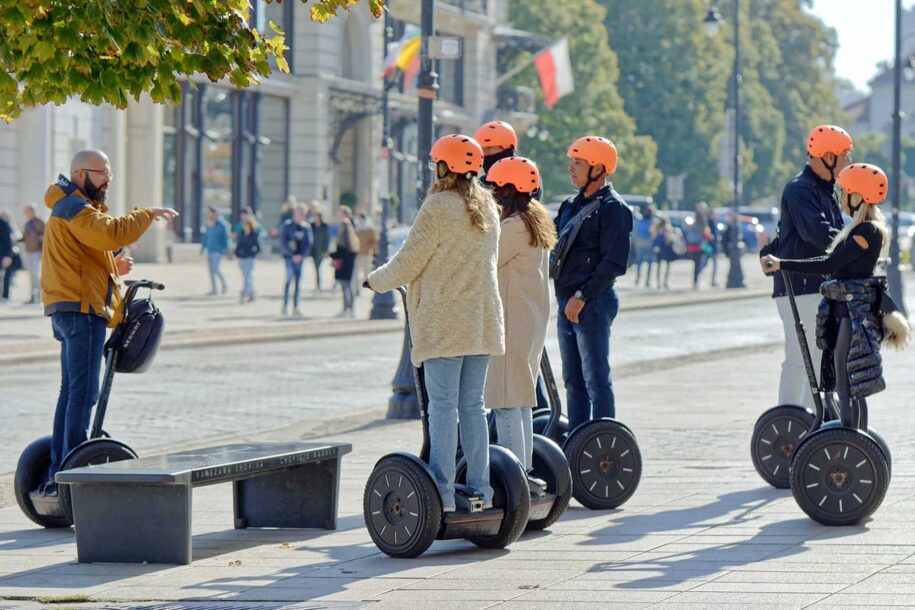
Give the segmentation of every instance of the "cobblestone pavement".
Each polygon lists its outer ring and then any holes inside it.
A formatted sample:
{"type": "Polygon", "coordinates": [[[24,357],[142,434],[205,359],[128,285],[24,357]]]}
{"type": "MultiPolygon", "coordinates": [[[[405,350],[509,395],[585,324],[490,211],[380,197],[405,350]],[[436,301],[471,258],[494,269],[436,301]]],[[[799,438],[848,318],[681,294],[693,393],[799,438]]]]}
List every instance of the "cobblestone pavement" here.
{"type": "MultiPolygon", "coordinates": [[[[884,434],[894,453],[893,481],[882,507],[860,527],[829,528],[815,524],[799,510],[789,492],[767,487],[754,472],[747,451],[752,422],[771,404],[778,373],[776,349],[731,353],[726,359],[684,362],[663,372],[632,373],[617,381],[620,413],[638,437],[644,459],[643,483],[630,501],[615,511],[587,511],[575,503],[549,532],[527,534],[507,551],[483,551],[464,541],[436,542],[427,554],[415,560],[394,560],[378,554],[361,522],[361,495],[368,473],[380,454],[417,448],[419,437],[417,422],[377,422],[335,437],[353,443],[354,452],[344,459],[339,530],[232,530],[231,485],[195,489],[194,562],[188,566],[77,564],[72,531],[35,529],[14,506],[0,510],[0,583],[0,606],[27,603],[9,598],[54,601],[78,608],[150,608],[169,609],[168,600],[186,600],[176,607],[204,610],[272,610],[278,608],[565,608],[772,608],[911,607],[915,598],[915,528],[910,517],[915,507],[915,375],[915,351],[884,354],[889,389],[872,399],[871,425],[884,434]]],[[[242,440],[291,438],[290,430],[248,434],[242,440]]]]}

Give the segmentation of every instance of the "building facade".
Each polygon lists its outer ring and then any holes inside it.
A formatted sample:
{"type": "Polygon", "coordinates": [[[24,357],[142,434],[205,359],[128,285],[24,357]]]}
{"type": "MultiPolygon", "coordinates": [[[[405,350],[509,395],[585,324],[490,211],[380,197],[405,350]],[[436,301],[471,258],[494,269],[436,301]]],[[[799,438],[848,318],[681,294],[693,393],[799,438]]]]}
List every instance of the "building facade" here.
{"type": "MultiPolygon", "coordinates": [[[[254,208],[268,229],[279,221],[282,204],[290,195],[300,201],[318,200],[327,214],[332,214],[341,201],[369,210],[378,208],[381,195],[394,194],[399,218],[409,222],[416,210],[416,126],[417,100],[414,89],[401,83],[391,94],[390,107],[394,153],[382,154],[382,74],[384,62],[384,25],[361,5],[322,25],[309,20],[307,4],[296,2],[272,3],[252,2],[252,20],[264,29],[271,20],[286,32],[291,74],[276,73],[256,87],[240,91],[229,85],[195,78],[185,83],[182,104],[158,106],[145,97],[123,110],[91,106],[72,100],[63,105],[24,109],[21,118],[0,128],[0,207],[19,225],[24,202],[40,203],[45,189],[60,173],[67,174],[72,153],[84,147],[101,148],[109,154],[115,175],[109,197],[113,213],[122,213],[137,205],[162,205],[180,210],[180,219],[170,228],[159,227],[137,246],[140,258],[164,259],[167,244],[198,241],[206,207],[213,204],[234,220],[243,207],[254,208]]],[[[436,33],[461,38],[461,59],[436,62],[441,88],[435,111],[436,133],[472,132],[483,120],[498,115],[496,84],[497,24],[507,22],[507,0],[437,0],[436,5],[436,33]]],[[[403,36],[420,24],[420,0],[389,1],[393,37],[403,36]]]]}

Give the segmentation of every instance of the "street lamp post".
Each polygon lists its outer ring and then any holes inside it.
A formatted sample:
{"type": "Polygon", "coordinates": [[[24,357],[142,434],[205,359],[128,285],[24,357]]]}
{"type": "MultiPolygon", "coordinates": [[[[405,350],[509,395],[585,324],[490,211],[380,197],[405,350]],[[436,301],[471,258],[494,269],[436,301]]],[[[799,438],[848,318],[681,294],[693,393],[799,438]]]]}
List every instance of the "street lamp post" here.
{"type": "MultiPolygon", "coordinates": [[[[417,145],[418,174],[417,179],[417,201],[420,206],[431,184],[432,175],[427,163],[433,140],[433,111],[438,89],[438,76],[434,69],[434,63],[429,51],[429,40],[434,34],[434,0],[422,0],[421,11],[421,66],[417,81],[418,108],[417,145]]],[[[405,332],[400,362],[392,384],[394,394],[390,397],[386,418],[391,419],[412,419],[420,417],[412,368],[409,335],[405,332]]]]}
{"type": "MultiPolygon", "coordinates": [[[[391,123],[389,103],[389,92],[391,87],[388,82],[383,82],[382,112],[383,122],[382,148],[385,152],[386,158],[385,170],[387,174],[387,184],[388,191],[382,199],[382,217],[378,248],[375,263],[376,267],[383,265],[389,260],[389,243],[388,226],[390,209],[392,174],[392,161],[393,145],[391,135],[391,123]]],[[[396,319],[395,298],[393,292],[380,293],[376,292],[373,297],[370,319],[396,319]]],[[[387,55],[387,48],[393,34],[388,10],[384,13],[384,49],[383,54],[387,55]]]]}
{"type": "Polygon", "coordinates": [[[903,69],[902,50],[902,0],[896,0],[895,7],[895,55],[894,78],[894,93],[892,156],[892,180],[891,184],[892,202],[892,220],[890,250],[890,261],[887,267],[887,277],[890,295],[902,311],[906,313],[904,301],[904,293],[899,264],[900,255],[899,240],[899,212],[901,197],[901,123],[903,115],[901,109],[901,82],[903,69]]]}
{"type": "MultiPolygon", "coordinates": [[[[739,212],[742,196],[742,155],[740,145],[741,107],[740,106],[740,92],[742,81],[741,65],[740,20],[740,0],[734,0],[734,39],[735,53],[733,71],[733,105],[734,115],[733,144],[734,148],[733,171],[733,218],[730,229],[734,238],[728,244],[729,268],[726,289],[745,288],[744,277],[741,265],[741,252],[743,248],[742,233],[740,229],[739,212]]],[[[716,7],[712,4],[703,23],[709,36],[712,37],[716,35],[724,21],[716,7]]]]}

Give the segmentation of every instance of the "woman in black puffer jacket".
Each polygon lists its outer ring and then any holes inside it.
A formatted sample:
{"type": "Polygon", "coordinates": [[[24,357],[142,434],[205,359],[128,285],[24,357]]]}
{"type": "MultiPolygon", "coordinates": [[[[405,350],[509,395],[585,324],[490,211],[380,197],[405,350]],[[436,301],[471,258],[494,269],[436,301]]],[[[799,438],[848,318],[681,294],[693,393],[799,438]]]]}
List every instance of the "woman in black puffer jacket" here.
{"type": "Polygon", "coordinates": [[[839,175],[835,183],[845,191],[841,198],[843,210],[854,219],[836,237],[827,256],[803,260],[781,260],[772,256],[762,257],[761,263],[765,272],[779,269],[807,274],[829,274],[832,278],[821,285],[823,297],[817,321],[817,345],[827,354],[832,353],[832,358],[823,358],[824,388],[837,388],[842,425],[858,427],[864,398],[885,389],[880,352],[881,341],[900,348],[907,344],[909,337],[908,323],[887,293],[885,278],[874,275],[878,260],[887,248],[889,239],[884,218],[877,205],[885,199],[888,182],[885,173],[877,166],[861,163],[849,165],[839,175]]]}

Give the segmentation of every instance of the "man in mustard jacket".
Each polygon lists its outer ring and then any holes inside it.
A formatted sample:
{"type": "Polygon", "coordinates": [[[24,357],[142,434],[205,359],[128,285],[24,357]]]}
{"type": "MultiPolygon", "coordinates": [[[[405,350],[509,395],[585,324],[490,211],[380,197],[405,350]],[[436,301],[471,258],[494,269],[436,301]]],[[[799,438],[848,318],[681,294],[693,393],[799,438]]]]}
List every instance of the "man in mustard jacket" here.
{"type": "Polygon", "coordinates": [[[51,316],[53,335],[61,344],[62,383],[54,419],[50,470],[48,479],[41,491],[47,495],[57,494],[53,478],[67,452],[87,439],[90,415],[99,395],[99,379],[106,328],[116,326],[123,314],[119,284],[120,276],[130,270],[133,262],[121,249],[138,240],[156,218],[170,220],[178,216],[174,210],[163,208],[138,208],[123,217],[109,216],[105,203],[112,175],[109,159],[102,151],[82,150],[72,159],[69,179],[62,175],[45,192],[45,202],[51,213],[46,226],[40,284],[45,315],[51,316]]]}

